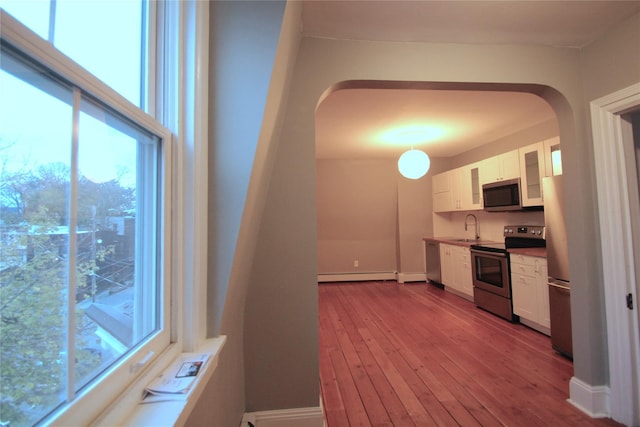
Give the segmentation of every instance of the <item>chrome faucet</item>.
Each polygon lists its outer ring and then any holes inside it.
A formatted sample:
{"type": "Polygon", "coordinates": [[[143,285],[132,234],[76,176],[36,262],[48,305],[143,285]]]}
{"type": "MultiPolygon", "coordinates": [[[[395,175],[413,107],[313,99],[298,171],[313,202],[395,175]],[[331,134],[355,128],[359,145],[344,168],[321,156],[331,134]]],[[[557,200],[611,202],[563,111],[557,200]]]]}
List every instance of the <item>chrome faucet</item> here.
{"type": "Polygon", "coordinates": [[[480,237],[478,233],[478,222],[477,217],[473,214],[468,214],[466,215],[464,225],[465,231],[467,231],[468,227],[467,221],[469,217],[472,217],[474,220],[475,231],[475,235],[474,236],[477,241],[480,237]]]}

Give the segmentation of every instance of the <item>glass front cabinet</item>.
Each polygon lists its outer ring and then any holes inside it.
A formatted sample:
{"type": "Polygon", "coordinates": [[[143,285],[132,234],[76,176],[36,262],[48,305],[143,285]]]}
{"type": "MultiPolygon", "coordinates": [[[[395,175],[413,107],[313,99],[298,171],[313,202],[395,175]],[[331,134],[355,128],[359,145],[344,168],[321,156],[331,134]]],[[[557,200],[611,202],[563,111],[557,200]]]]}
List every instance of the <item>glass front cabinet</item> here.
{"type": "Polygon", "coordinates": [[[542,185],[542,179],[545,175],[544,147],[543,142],[538,142],[519,149],[522,201],[522,206],[539,206],[543,205],[542,185]]]}
{"type": "Polygon", "coordinates": [[[546,176],[562,175],[560,143],[559,137],[556,137],[519,148],[520,174],[521,178],[522,206],[542,206],[544,201],[542,190],[542,178],[546,176]]]}

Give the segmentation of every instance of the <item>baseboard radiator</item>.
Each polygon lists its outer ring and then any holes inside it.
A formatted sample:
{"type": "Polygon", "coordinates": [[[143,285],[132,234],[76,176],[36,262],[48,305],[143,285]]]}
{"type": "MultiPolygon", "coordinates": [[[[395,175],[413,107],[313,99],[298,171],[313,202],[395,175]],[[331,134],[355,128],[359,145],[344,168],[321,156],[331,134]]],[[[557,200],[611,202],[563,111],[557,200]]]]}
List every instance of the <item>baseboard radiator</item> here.
{"type": "Polygon", "coordinates": [[[339,282],[362,281],[387,281],[385,280],[396,281],[399,283],[414,282],[422,282],[426,281],[426,273],[410,273],[388,272],[375,272],[359,273],[344,273],[320,274],[316,277],[319,283],[328,282],[339,282]]]}

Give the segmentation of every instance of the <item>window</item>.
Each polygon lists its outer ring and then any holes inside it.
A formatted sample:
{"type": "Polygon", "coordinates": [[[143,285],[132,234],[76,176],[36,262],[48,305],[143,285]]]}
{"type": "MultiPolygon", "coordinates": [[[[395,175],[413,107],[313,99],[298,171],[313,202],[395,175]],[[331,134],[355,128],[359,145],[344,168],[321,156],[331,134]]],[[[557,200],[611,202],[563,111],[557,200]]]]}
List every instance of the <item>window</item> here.
{"type": "MultiPolygon", "coordinates": [[[[169,345],[171,327],[169,323],[171,262],[168,241],[170,237],[171,133],[141,109],[148,107],[149,82],[156,80],[149,69],[151,45],[146,1],[95,2],[46,1],[22,2],[0,0],[1,27],[0,78],[0,347],[0,422],[14,426],[31,425],[55,418],[108,383],[110,390],[122,390],[133,379],[142,363],[150,360],[169,345]],[[29,31],[5,12],[13,14],[34,31],[29,31]],[[109,19],[112,8],[118,10],[118,19],[109,19]],[[28,15],[19,10],[28,2],[28,15]],[[130,37],[117,41],[123,32],[130,37]]],[[[91,403],[88,411],[97,414],[101,408],[91,403]]]]}
{"type": "Polygon", "coordinates": [[[0,6],[41,37],[50,42],[63,53],[117,91],[135,105],[144,109],[146,105],[146,85],[149,81],[148,54],[153,48],[148,29],[151,12],[146,1],[138,0],[125,0],[111,1],[105,0],[89,1],[65,0],[0,0],[0,6]]]}

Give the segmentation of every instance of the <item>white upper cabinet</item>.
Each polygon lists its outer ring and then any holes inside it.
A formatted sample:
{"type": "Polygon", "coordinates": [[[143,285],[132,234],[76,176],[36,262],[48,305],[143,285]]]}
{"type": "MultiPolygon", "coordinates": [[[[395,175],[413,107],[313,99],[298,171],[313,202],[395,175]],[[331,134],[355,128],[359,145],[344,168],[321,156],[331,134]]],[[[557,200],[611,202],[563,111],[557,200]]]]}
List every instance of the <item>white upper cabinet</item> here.
{"type": "Polygon", "coordinates": [[[432,187],[434,193],[443,192],[449,192],[451,189],[451,182],[450,175],[449,171],[440,173],[433,176],[432,181],[432,187]]]}
{"type": "Polygon", "coordinates": [[[542,177],[562,174],[560,143],[559,136],[548,140],[542,141],[470,164],[435,175],[432,179],[433,193],[433,212],[470,211],[483,209],[482,190],[482,185],[517,178],[521,178],[522,206],[543,206],[542,177]]]}
{"type": "Polygon", "coordinates": [[[520,171],[519,152],[517,149],[483,160],[481,163],[481,184],[496,182],[520,177],[520,171]]]}
{"type": "Polygon", "coordinates": [[[461,168],[457,168],[452,171],[452,188],[453,210],[466,210],[469,204],[470,192],[470,187],[466,185],[468,180],[466,179],[467,171],[466,167],[461,168]]]}
{"type": "Polygon", "coordinates": [[[522,206],[543,206],[542,179],[545,175],[545,171],[544,146],[543,142],[538,142],[519,149],[519,155],[521,178],[522,206]]]}
{"type": "Polygon", "coordinates": [[[447,212],[461,210],[477,210],[482,209],[481,189],[480,180],[480,163],[474,163],[442,173],[433,176],[432,184],[433,188],[433,198],[434,212],[447,212]]]}
{"type": "Polygon", "coordinates": [[[432,186],[433,212],[448,212],[454,210],[452,190],[452,183],[453,171],[448,171],[432,176],[432,186]]]}

